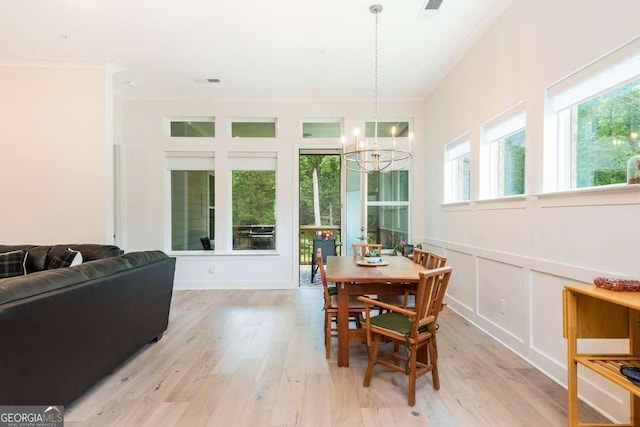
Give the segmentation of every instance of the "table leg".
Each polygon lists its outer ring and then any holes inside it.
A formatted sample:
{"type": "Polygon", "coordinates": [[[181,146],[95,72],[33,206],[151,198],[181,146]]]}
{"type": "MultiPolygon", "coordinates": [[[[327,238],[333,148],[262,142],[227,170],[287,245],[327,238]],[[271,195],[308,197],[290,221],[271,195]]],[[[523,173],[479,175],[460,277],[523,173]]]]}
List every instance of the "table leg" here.
{"type": "Polygon", "coordinates": [[[338,291],[338,317],[337,321],[338,335],[338,367],[342,366],[349,367],[349,317],[348,315],[349,295],[348,283],[337,283],[338,291]]]}
{"type": "Polygon", "coordinates": [[[567,356],[568,354],[567,367],[568,411],[568,426],[578,426],[578,392],[577,363],[574,358],[577,352],[577,303],[576,294],[564,289],[563,294],[565,308],[566,312],[564,321],[567,335],[567,356]]]}

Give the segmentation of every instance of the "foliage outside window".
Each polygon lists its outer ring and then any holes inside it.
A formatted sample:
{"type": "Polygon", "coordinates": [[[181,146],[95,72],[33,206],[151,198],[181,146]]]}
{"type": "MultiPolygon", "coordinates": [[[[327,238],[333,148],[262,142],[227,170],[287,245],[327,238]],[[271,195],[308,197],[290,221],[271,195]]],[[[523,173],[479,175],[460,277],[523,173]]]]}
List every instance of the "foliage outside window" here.
{"type": "Polygon", "coordinates": [[[340,177],[341,163],[340,155],[310,154],[300,155],[299,162],[299,190],[300,200],[299,213],[300,217],[299,221],[301,225],[315,225],[313,178],[313,171],[316,170],[318,179],[318,201],[321,225],[340,225],[340,210],[341,206],[340,193],[340,177]]]}
{"type": "Polygon", "coordinates": [[[559,111],[559,131],[566,145],[565,149],[569,152],[571,188],[578,188],[616,184],[626,182],[626,166],[629,158],[640,153],[640,79],[636,79],[592,98],[559,111]]]}
{"type": "Polygon", "coordinates": [[[275,249],[275,237],[276,223],[275,219],[276,205],[276,175],[275,170],[231,170],[232,182],[232,212],[233,250],[266,250],[275,249]]]}
{"type": "Polygon", "coordinates": [[[215,177],[213,171],[180,170],[171,170],[171,250],[203,250],[200,238],[209,237],[214,243],[215,221],[215,177]]]}
{"type": "Polygon", "coordinates": [[[444,180],[445,187],[444,192],[444,203],[452,203],[466,201],[470,200],[470,141],[467,139],[463,139],[448,144],[445,148],[445,165],[444,169],[445,173],[444,180]]]}
{"type": "Polygon", "coordinates": [[[182,120],[170,120],[170,137],[215,137],[215,123],[213,119],[209,119],[203,118],[204,119],[182,120]]]}
{"type": "Polygon", "coordinates": [[[399,240],[407,241],[409,234],[409,172],[404,170],[386,173],[374,172],[367,175],[367,220],[368,238],[370,242],[382,243],[384,248],[393,248],[399,240]]]}

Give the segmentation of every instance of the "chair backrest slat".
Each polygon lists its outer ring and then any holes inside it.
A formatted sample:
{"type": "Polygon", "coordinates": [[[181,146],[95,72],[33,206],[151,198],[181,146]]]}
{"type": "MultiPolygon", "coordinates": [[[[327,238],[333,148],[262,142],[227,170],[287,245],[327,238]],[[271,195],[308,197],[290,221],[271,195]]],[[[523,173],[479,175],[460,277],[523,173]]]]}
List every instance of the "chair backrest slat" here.
{"type": "Polygon", "coordinates": [[[419,248],[414,248],[412,252],[413,256],[413,258],[412,258],[414,262],[423,266],[426,266],[426,262],[428,257],[429,252],[426,251],[419,248]]]}
{"type": "Polygon", "coordinates": [[[377,249],[380,252],[382,249],[382,244],[366,243],[355,243],[352,245],[353,253],[353,257],[362,257],[373,249],[377,249]]]}
{"type": "Polygon", "coordinates": [[[440,268],[446,266],[447,258],[443,256],[433,252],[428,252],[428,256],[423,265],[424,267],[430,270],[440,268]]]}
{"type": "Polygon", "coordinates": [[[325,309],[331,306],[331,302],[326,274],[323,259],[322,248],[318,248],[316,255],[316,263],[321,276],[322,286],[323,284],[323,293],[324,299],[325,309]]]}

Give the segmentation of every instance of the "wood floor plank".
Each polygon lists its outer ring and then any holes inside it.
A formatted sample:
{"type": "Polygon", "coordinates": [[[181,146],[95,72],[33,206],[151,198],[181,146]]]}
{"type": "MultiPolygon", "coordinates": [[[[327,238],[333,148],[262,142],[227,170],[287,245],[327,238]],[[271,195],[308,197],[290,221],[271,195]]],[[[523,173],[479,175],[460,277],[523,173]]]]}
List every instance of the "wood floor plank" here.
{"type": "MultiPolygon", "coordinates": [[[[330,427],[419,426],[564,426],[567,422],[565,390],[510,351],[449,310],[445,310],[439,318],[441,328],[438,337],[441,390],[433,390],[430,374],[417,380],[416,406],[407,407],[407,376],[376,366],[369,388],[361,386],[367,362],[367,348],[361,343],[350,344],[350,368],[337,368],[335,339],[330,360],[324,357],[322,295],[319,289],[302,288],[295,290],[267,290],[175,291],[172,301],[169,328],[159,342],[146,346],[66,409],[65,421],[68,426],[217,426],[263,427],[280,426],[330,427]]],[[[605,419],[583,403],[580,412],[582,421],[604,423],[605,419]]],[[[389,351],[389,344],[382,344],[382,350],[389,351]]]]}

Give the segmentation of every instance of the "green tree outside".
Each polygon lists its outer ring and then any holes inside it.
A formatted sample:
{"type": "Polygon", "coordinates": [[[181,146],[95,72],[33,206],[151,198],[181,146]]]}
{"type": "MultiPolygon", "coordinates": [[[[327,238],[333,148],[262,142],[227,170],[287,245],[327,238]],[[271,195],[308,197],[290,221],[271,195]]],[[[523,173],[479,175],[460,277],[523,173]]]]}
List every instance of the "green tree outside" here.
{"type": "Polygon", "coordinates": [[[576,141],[576,188],[622,183],[626,182],[626,166],[629,158],[640,153],[640,140],[637,129],[640,125],[640,78],[594,98],[572,109],[572,121],[577,124],[576,141]]]}

